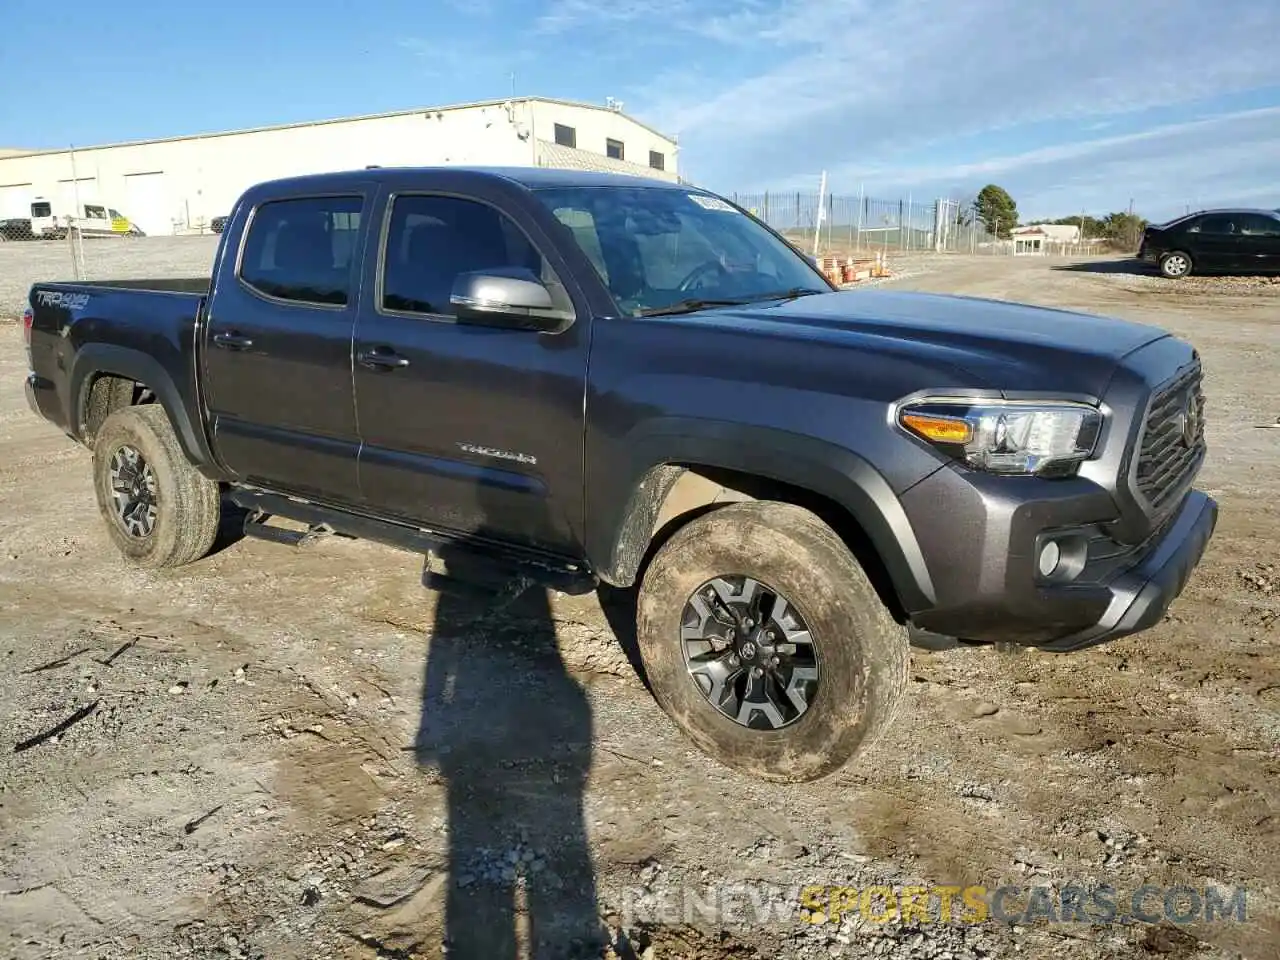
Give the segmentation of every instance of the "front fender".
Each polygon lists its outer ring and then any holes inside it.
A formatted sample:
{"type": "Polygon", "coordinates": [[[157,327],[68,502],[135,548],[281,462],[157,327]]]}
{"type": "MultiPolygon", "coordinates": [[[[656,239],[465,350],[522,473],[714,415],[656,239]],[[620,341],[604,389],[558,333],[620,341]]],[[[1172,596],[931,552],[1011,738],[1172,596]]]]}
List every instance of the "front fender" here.
{"type": "Polygon", "coordinates": [[[936,594],[919,543],[900,501],[884,477],[867,460],[846,449],[818,439],[778,429],[725,422],[663,417],[637,427],[620,446],[629,452],[627,462],[609,466],[588,484],[589,507],[588,550],[594,568],[605,581],[620,586],[634,582],[657,511],[683,466],[711,467],[732,470],[796,486],[825,497],[847,510],[863,529],[885,566],[902,605],[909,613],[933,606],[936,594]]]}
{"type": "Polygon", "coordinates": [[[110,375],[129,378],[148,387],[165,410],[173,426],[184,456],[204,474],[214,479],[222,479],[201,424],[198,411],[189,408],[173,378],[157,360],[142,352],[113,344],[89,343],[80,347],[72,363],[70,378],[68,421],[71,433],[78,438],[84,438],[84,419],[88,406],[88,393],[95,378],[100,375],[110,375]]]}

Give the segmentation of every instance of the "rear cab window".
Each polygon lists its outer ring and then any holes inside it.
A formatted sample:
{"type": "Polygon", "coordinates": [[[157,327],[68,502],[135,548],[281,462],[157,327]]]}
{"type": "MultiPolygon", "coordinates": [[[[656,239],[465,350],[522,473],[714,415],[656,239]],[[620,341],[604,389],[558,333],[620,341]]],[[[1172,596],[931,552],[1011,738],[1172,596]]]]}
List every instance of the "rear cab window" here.
{"type": "Polygon", "coordinates": [[[353,285],[353,261],[363,208],[363,197],[354,195],[286,199],[264,202],[254,210],[244,242],[238,273],[240,281],[254,291],[269,298],[302,304],[344,306],[350,302],[353,285]]]}
{"type": "Polygon", "coordinates": [[[46,218],[52,216],[52,210],[50,202],[35,202],[31,204],[31,216],[34,218],[46,218]]]}

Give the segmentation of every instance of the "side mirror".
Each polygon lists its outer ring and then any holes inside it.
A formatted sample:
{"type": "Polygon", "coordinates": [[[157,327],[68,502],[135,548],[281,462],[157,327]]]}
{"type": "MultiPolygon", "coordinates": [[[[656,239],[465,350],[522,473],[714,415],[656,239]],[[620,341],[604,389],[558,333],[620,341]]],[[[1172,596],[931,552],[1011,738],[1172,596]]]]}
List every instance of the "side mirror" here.
{"type": "Polygon", "coordinates": [[[452,288],[450,300],[459,321],[482,325],[547,332],[558,332],[566,328],[575,316],[571,311],[556,307],[550,291],[531,270],[520,268],[499,268],[485,271],[458,274],[452,288]]]}

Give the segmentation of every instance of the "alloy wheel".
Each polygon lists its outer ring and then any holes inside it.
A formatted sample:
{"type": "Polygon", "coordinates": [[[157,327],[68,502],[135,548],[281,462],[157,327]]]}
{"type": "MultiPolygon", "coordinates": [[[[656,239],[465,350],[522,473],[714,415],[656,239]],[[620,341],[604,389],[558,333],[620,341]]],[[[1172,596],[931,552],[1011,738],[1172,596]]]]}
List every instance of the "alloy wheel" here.
{"type": "Polygon", "coordinates": [[[820,667],[815,643],[800,612],[780,592],[748,576],[720,576],[703,583],[689,598],[682,613],[681,640],[686,667],[703,695],[720,713],[742,726],[759,730],[776,730],[797,722],[808,710],[818,690],[820,667]]]}
{"type": "Polygon", "coordinates": [[[158,512],[158,486],[154,470],[137,449],[129,445],[123,445],[114,452],[110,460],[109,477],[118,522],[129,536],[138,539],[145,539],[153,532],[158,512]]]}

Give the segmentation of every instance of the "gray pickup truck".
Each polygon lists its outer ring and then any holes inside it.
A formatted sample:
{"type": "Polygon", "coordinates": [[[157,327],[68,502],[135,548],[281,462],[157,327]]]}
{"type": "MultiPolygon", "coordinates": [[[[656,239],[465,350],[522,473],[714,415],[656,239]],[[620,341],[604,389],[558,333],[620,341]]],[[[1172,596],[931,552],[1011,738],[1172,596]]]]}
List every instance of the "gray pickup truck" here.
{"type": "Polygon", "coordinates": [[[887,727],[901,699],[911,639],[1012,643],[1065,652],[1154,626],[1181,590],[1213,532],[1218,508],[1192,485],[1205,456],[1200,358],[1191,346],[1150,325],[979,299],[882,291],[838,291],[784,239],[736,205],[701,188],[554,169],[369,169],[261,183],[242,195],[222,232],[211,279],[35,284],[25,319],[32,409],[93,451],[93,480],[107,529],[126,558],[148,566],[189,564],[209,552],[225,502],[248,509],[247,533],[289,541],[276,516],[425,553],[424,576],[492,584],[518,576],[569,591],[636,587],[637,641],[654,695],[670,717],[710,756],[766,779],[795,782],[830,774],[887,727]]]}

